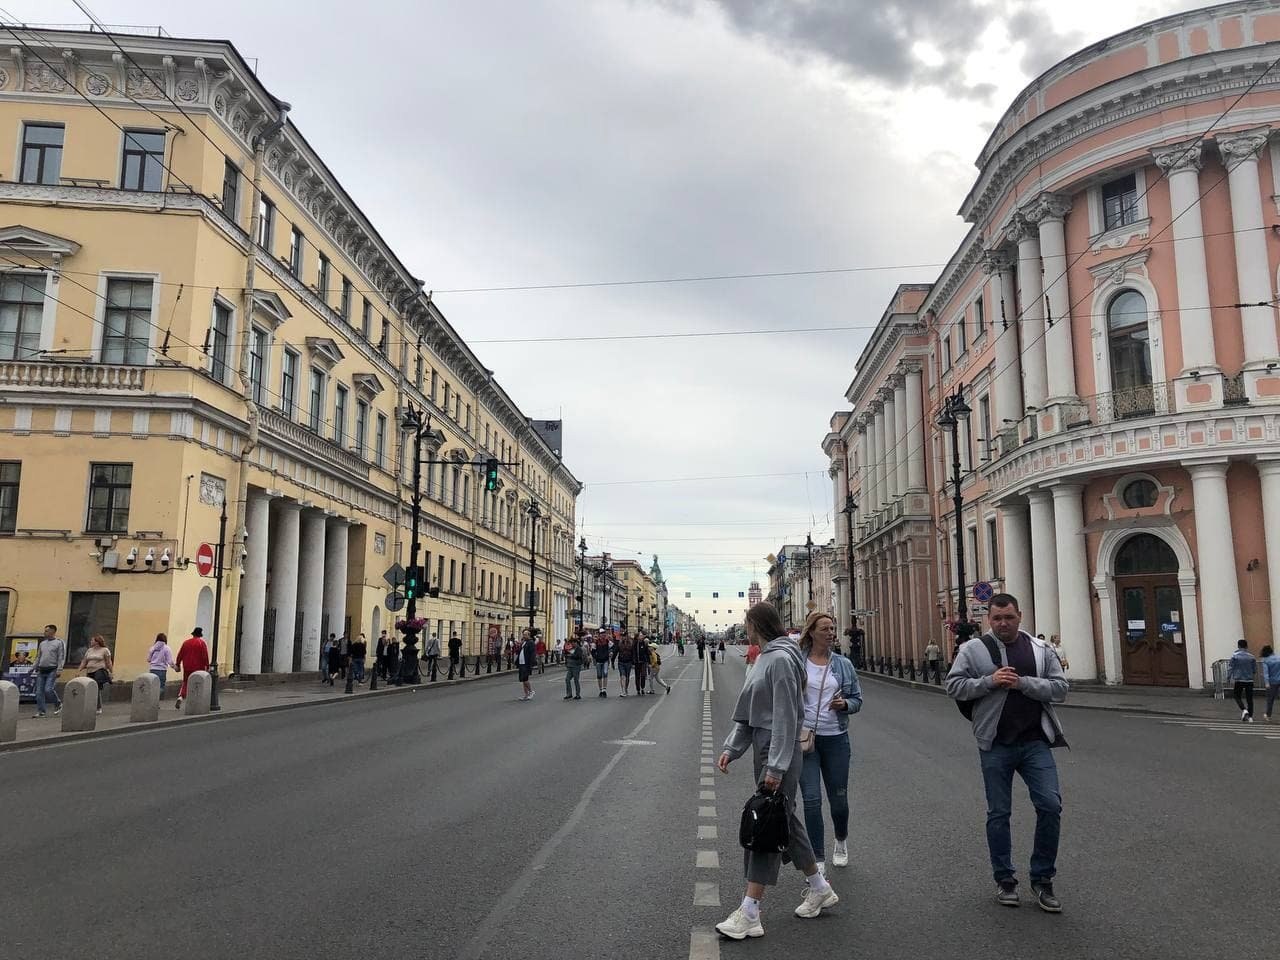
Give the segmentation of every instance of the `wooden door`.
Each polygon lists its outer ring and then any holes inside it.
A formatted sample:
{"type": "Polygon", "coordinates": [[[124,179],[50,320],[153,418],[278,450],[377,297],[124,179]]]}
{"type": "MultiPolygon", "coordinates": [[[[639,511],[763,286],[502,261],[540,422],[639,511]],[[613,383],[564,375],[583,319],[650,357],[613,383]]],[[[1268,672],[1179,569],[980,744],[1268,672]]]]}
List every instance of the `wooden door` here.
{"type": "Polygon", "coordinates": [[[1129,576],[1116,578],[1118,614],[1122,641],[1124,682],[1138,685],[1187,686],[1188,682],[1184,627],[1181,605],[1181,594],[1176,577],[1163,576],[1129,576]]]}

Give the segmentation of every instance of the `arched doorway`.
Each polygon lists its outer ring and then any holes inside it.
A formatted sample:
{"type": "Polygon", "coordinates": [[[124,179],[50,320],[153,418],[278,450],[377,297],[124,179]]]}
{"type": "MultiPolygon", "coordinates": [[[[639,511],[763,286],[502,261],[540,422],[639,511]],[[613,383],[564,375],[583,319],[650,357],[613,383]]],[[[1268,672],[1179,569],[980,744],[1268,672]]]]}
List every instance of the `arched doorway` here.
{"type": "Polygon", "coordinates": [[[214,608],[214,592],[209,586],[203,586],[198,593],[195,622],[194,626],[198,626],[203,629],[207,642],[212,643],[212,624],[214,608]]]}
{"type": "Polygon", "coordinates": [[[1125,682],[1138,685],[1188,686],[1188,674],[1181,591],[1178,580],[1179,562],[1172,548],[1163,540],[1151,534],[1139,533],[1126,540],[1115,555],[1114,572],[1119,623],[1122,640],[1122,663],[1125,682]]]}

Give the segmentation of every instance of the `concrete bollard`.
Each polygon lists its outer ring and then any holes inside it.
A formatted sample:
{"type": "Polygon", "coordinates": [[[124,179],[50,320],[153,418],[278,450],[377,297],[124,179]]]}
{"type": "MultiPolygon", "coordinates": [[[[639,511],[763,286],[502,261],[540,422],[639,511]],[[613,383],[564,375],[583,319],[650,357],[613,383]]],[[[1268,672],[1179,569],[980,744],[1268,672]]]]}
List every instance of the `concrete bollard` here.
{"type": "Polygon", "coordinates": [[[74,732],[93,731],[96,726],[97,696],[98,687],[95,681],[87,677],[76,677],[66,683],[63,693],[62,732],[74,732]]]}
{"type": "Polygon", "coordinates": [[[17,737],[17,726],[19,707],[19,691],[17,686],[9,681],[0,681],[0,742],[14,742],[17,737]]]}
{"type": "Polygon", "coordinates": [[[206,671],[196,671],[190,675],[187,681],[187,696],[183,706],[183,711],[186,716],[204,715],[210,712],[211,689],[212,679],[210,673],[206,671]]]}
{"type": "Polygon", "coordinates": [[[156,722],[159,718],[160,689],[159,680],[154,674],[148,672],[139,675],[132,684],[130,722],[156,722]]]}

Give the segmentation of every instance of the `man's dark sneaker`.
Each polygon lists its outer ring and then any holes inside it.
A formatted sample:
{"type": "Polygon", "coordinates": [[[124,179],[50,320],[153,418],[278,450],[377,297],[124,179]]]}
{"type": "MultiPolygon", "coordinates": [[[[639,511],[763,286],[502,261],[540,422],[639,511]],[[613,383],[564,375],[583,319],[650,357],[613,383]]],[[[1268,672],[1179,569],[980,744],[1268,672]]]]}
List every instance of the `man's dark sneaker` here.
{"type": "Polygon", "coordinates": [[[1009,907],[1016,907],[1020,906],[1020,899],[1017,892],[1017,886],[1016,882],[1010,881],[1003,881],[997,884],[996,899],[999,904],[1009,907]]]}
{"type": "Polygon", "coordinates": [[[1052,881],[1039,881],[1032,884],[1032,888],[1036,895],[1038,904],[1042,910],[1052,913],[1062,913],[1062,905],[1054,893],[1052,881]]]}

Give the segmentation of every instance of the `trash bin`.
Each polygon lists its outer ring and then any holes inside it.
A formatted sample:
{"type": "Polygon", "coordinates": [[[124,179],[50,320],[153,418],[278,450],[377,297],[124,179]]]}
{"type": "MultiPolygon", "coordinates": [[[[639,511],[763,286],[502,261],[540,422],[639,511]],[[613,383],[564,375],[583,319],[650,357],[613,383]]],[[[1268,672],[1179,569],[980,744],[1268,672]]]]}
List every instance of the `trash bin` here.
{"type": "Polygon", "coordinates": [[[1211,663],[1211,668],[1214,690],[1214,699],[1224,700],[1226,696],[1226,689],[1228,685],[1228,676],[1229,660],[1221,659],[1211,663]]]}

